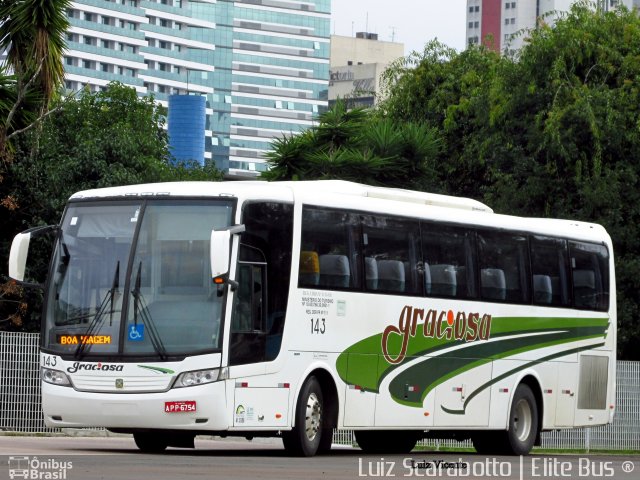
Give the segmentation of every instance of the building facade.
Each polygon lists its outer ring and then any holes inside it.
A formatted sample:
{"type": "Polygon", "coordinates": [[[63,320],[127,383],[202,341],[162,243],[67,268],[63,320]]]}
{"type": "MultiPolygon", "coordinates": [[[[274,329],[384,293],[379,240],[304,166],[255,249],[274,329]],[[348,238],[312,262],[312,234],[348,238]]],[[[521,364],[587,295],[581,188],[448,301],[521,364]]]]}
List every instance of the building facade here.
{"type": "Polygon", "coordinates": [[[204,159],[193,160],[211,161],[230,177],[256,176],[267,168],[264,157],[274,139],[304,130],[313,124],[314,117],[328,106],[330,0],[79,0],[73,2],[68,12],[71,27],[67,35],[67,51],[65,56],[66,88],[73,91],[82,88],[97,90],[114,80],[136,88],[139,94],[153,94],[158,102],[168,107],[170,95],[199,95],[205,97],[205,126],[204,159]]]}
{"type": "Polygon", "coordinates": [[[404,56],[404,45],[400,43],[380,41],[376,34],[361,32],[354,37],[331,35],[331,45],[329,99],[330,104],[334,102],[339,98],[348,99],[350,106],[356,106],[367,107],[372,106],[380,100],[381,89],[380,85],[381,75],[390,63],[404,56]]]}
{"type": "MultiPolygon", "coordinates": [[[[467,45],[477,44],[481,43],[497,51],[506,52],[519,50],[524,44],[526,37],[523,32],[536,26],[538,19],[542,18],[546,23],[553,23],[558,14],[568,11],[575,0],[467,0],[467,45]]],[[[598,0],[593,3],[606,10],[612,9],[624,4],[628,9],[640,8],[640,0],[598,0]]]]}

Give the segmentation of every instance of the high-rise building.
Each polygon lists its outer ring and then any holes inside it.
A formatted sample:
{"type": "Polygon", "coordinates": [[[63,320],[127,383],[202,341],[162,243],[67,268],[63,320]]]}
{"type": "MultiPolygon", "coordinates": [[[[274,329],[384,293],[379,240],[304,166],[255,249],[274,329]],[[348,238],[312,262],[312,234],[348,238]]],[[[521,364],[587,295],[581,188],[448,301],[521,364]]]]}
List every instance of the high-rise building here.
{"type": "MultiPolygon", "coordinates": [[[[535,28],[539,17],[548,23],[553,23],[558,14],[568,11],[575,0],[467,0],[467,45],[482,43],[497,51],[516,51],[523,47],[526,36],[522,34],[524,30],[535,28]]],[[[593,4],[603,9],[608,10],[624,4],[628,9],[640,8],[640,0],[598,0],[593,4]]]]}
{"type": "Polygon", "coordinates": [[[329,98],[330,104],[338,98],[348,99],[350,106],[358,106],[367,107],[372,106],[380,100],[381,90],[380,85],[381,75],[391,62],[404,56],[404,45],[400,43],[383,41],[379,40],[377,34],[365,32],[358,32],[355,37],[331,35],[331,44],[329,98]]]}
{"type": "MultiPolygon", "coordinates": [[[[141,94],[153,94],[157,101],[168,106],[170,95],[199,95],[205,97],[205,129],[204,156],[229,176],[256,176],[266,169],[264,155],[273,139],[303,130],[312,125],[315,115],[327,107],[330,45],[330,0],[75,0],[68,12],[71,27],[67,35],[68,50],[65,55],[66,88],[70,90],[85,88],[96,90],[115,80],[134,87],[141,94]]],[[[183,108],[191,102],[174,102],[183,108]]]]}

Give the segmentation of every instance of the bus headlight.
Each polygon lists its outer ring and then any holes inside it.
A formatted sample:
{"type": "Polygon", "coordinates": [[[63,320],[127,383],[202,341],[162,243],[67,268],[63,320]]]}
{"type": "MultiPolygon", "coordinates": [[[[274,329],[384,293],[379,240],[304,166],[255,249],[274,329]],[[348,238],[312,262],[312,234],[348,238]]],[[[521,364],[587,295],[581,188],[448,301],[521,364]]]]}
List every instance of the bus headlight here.
{"type": "Polygon", "coordinates": [[[41,377],[44,382],[49,383],[54,385],[65,386],[70,386],[71,384],[69,377],[62,371],[41,367],[41,377]]]}
{"type": "Polygon", "coordinates": [[[215,369],[210,369],[187,372],[185,372],[179,375],[173,387],[176,388],[180,388],[199,385],[216,382],[217,381],[226,379],[228,376],[228,370],[225,368],[217,368],[215,369]]]}

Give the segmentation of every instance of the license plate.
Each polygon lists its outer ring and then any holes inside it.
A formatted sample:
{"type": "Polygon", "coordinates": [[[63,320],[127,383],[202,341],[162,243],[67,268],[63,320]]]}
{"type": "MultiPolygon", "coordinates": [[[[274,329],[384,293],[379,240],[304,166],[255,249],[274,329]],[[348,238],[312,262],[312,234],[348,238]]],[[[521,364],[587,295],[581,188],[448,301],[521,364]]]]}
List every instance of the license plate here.
{"type": "Polygon", "coordinates": [[[165,413],[173,413],[192,412],[196,412],[196,401],[175,401],[173,402],[165,402],[165,413]]]}

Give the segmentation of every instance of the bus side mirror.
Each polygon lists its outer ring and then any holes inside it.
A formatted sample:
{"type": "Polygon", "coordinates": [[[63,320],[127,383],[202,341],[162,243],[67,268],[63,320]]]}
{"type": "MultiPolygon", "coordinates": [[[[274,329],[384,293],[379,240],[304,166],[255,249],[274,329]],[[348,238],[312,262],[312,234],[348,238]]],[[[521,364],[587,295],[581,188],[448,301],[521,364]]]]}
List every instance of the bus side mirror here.
{"type": "Polygon", "coordinates": [[[60,226],[54,225],[49,226],[39,227],[30,229],[16,235],[13,240],[11,247],[9,258],[9,277],[19,282],[25,286],[38,287],[42,288],[42,285],[26,283],[25,278],[29,248],[31,240],[52,231],[58,231],[60,226]]]}
{"type": "Polygon", "coordinates": [[[231,234],[230,230],[214,231],[211,234],[210,253],[211,269],[211,273],[215,283],[219,283],[215,279],[226,277],[229,271],[231,234]]]}
{"type": "Polygon", "coordinates": [[[245,231],[245,225],[236,225],[223,230],[213,230],[211,234],[210,249],[211,272],[214,284],[221,285],[226,283],[237,287],[237,283],[228,278],[230,259],[231,239],[231,235],[239,234],[245,231]]]}
{"type": "Polygon", "coordinates": [[[16,235],[13,240],[11,247],[9,259],[9,277],[19,282],[24,282],[29,246],[32,234],[23,232],[16,235]]]}

